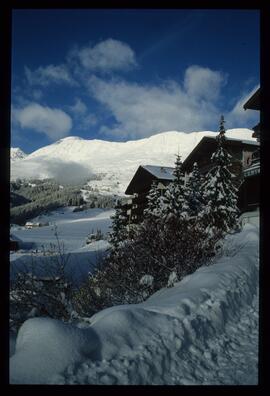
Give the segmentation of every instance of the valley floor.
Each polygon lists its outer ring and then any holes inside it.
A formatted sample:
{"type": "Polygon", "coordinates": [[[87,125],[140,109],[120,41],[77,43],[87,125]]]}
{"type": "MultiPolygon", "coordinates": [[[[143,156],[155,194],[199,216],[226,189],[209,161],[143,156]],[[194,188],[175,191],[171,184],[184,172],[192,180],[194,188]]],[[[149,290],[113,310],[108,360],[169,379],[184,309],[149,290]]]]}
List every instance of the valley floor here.
{"type": "Polygon", "coordinates": [[[22,326],[18,333],[16,349],[11,352],[10,367],[11,383],[72,384],[99,384],[170,385],[238,385],[258,384],[258,291],[259,257],[258,249],[259,231],[256,226],[246,225],[241,233],[228,236],[224,246],[223,256],[210,266],[202,267],[170,288],[162,289],[140,304],[118,306],[106,309],[85,320],[73,325],[46,318],[35,318],[27,320],[22,326]]]}
{"type": "Polygon", "coordinates": [[[33,259],[35,266],[35,271],[42,276],[43,270],[51,261],[51,257],[48,252],[58,253],[55,231],[56,229],[60,244],[63,248],[64,257],[66,261],[66,271],[73,283],[80,283],[95,265],[98,258],[105,253],[109,246],[106,239],[111,223],[111,217],[114,212],[114,209],[90,209],[79,212],[73,212],[74,207],[68,207],[56,210],[46,215],[41,215],[31,221],[36,222],[49,223],[48,226],[39,227],[31,229],[26,229],[20,226],[12,226],[11,231],[12,235],[19,239],[22,249],[17,252],[13,252],[10,256],[11,268],[11,277],[14,277],[19,270],[32,267],[33,259]],[[91,233],[94,233],[99,229],[104,236],[105,240],[96,241],[86,245],[87,236],[91,233]]]}

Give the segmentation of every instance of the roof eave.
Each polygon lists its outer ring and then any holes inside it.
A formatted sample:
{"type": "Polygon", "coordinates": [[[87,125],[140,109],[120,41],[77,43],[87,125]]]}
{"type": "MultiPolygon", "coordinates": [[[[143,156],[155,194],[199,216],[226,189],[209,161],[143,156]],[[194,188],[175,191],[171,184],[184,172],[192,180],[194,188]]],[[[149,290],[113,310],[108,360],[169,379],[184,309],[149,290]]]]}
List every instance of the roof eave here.
{"type": "Polygon", "coordinates": [[[255,92],[247,101],[243,106],[244,110],[250,109],[251,110],[260,110],[260,88],[258,88],[255,92]]]}

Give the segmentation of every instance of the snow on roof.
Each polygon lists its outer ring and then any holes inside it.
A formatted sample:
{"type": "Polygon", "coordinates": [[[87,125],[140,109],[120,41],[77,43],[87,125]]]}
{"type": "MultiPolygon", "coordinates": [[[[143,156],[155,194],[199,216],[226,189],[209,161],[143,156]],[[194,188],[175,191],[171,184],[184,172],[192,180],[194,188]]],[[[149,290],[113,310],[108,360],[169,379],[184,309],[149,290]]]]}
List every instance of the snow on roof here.
{"type": "MultiPolygon", "coordinates": [[[[248,145],[252,144],[250,145],[260,146],[260,143],[254,139],[254,141],[245,139],[241,139],[229,137],[225,135],[226,140],[231,141],[236,141],[240,142],[244,144],[250,144],[248,145]]],[[[216,139],[216,136],[204,136],[202,139],[206,138],[205,137],[213,139],[216,139]]]]}
{"type": "Polygon", "coordinates": [[[172,167],[159,166],[149,165],[142,165],[143,168],[159,179],[173,180],[174,176],[173,175],[174,168],[172,167]]]}
{"type": "Polygon", "coordinates": [[[239,141],[243,143],[244,144],[249,144],[257,146],[260,146],[260,143],[257,141],[246,140],[234,138],[227,138],[226,136],[226,139],[234,141],[239,141]]]}

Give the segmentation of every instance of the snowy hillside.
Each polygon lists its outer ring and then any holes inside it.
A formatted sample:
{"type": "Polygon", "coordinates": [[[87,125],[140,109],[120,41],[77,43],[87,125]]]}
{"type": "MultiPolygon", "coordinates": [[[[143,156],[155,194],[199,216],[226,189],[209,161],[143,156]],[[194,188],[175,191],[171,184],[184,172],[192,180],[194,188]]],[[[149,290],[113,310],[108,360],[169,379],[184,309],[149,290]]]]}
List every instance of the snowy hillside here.
{"type": "Polygon", "coordinates": [[[21,160],[27,157],[27,153],[26,155],[20,148],[11,148],[10,152],[10,156],[11,162],[15,162],[16,161],[21,160]]]}
{"type": "MultiPolygon", "coordinates": [[[[67,137],[34,152],[26,158],[11,164],[11,178],[49,178],[53,177],[62,182],[96,179],[88,183],[102,193],[123,193],[136,170],[139,165],[155,165],[174,166],[175,156],[179,151],[183,161],[204,135],[216,136],[216,132],[205,131],[189,133],[172,131],[157,134],[147,138],[134,141],[120,142],[113,142],[98,140],[87,140],[77,137],[67,137]]],[[[251,135],[254,131],[247,129],[233,129],[226,132],[228,137],[254,141],[251,135]]]]}
{"type": "Polygon", "coordinates": [[[259,229],[249,224],[238,234],[227,236],[223,256],[212,265],[199,268],[196,272],[186,277],[173,287],[160,290],[143,303],[139,304],[117,306],[103,310],[91,317],[88,321],[73,325],[47,318],[33,318],[24,322],[18,334],[15,351],[10,360],[10,375],[11,383],[27,384],[41,383],[68,384],[129,384],[228,385],[238,385],[258,384],[258,241],[259,229]]]}
{"type": "Polygon", "coordinates": [[[68,207],[55,210],[48,214],[41,215],[33,219],[33,222],[47,223],[50,225],[31,229],[12,225],[11,230],[12,238],[16,240],[20,240],[21,250],[17,252],[13,252],[10,257],[10,275],[12,279],[20,269],[31,267],[33,256],[35,259],[35,272],[41,275],[48,266],[51,257],[42,255],[43,247],[49,250],[51,246],[56,244],[55,231],[54,225],[57,227],[57,233],[61,243],[64,242],[64,255],[67,259],[66,271],[70,279],[76,284],[87,275],[89,271],[95,264],[98,254],[102,255],[109,246],[108,242],[105,240],[98,241],[87,245],[86,240],[89,233],[99,230],[103,233],[105,238],[111,224],[111,220],[114,210],[94,209],[90,209],[80,212],[73,212],[74,207],[68,207]]]}

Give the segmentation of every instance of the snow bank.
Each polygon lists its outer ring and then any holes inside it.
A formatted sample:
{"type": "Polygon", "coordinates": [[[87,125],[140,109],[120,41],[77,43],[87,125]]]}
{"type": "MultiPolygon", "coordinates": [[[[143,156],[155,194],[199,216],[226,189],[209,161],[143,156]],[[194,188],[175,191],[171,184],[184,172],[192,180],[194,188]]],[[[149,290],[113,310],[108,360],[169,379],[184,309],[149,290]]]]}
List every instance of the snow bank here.
{"type": "Polygon", "coordinates": [[[37,318],[26,321],[19,331],[15,353],[10,360],[11,383],[124,384],[217,384],[256,383],[257,346],[257,329],[256,324],[258,277],[258,228],[247,224],[242,232],[228,237],[224,247],[224,255],[214,265],[201,268],[172,287],[160,290],[142,304],[113,307],[102,311],[90,318],[90,325],[82,324],[77,326],[65,325],[54,320],[37,318]]]}
{"type": "Polygon", "coordinates": [[[46,383],[49,377],[56,373],[64,370],[68,364],[77,362],[86,356],[97,359],[98,355],[96,351],[100,349],[98,339],[94,331],[90,328],[86,330],[76,328],[72,326],[53,319],[42,318],[28,319],[22,326],[18,335],[16,343],[16,354],[11,359],[11,377],[13,383],[46,383]]]}

